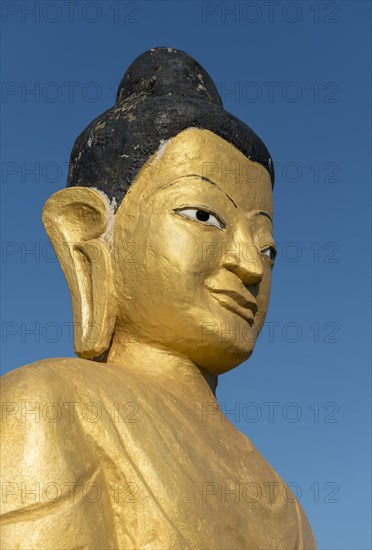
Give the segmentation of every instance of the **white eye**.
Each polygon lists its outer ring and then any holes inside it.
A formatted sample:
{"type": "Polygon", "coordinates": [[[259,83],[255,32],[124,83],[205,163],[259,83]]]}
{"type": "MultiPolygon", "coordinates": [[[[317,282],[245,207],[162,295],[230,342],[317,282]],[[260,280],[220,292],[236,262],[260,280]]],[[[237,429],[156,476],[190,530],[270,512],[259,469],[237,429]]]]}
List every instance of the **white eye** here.
{"type": "Polygon", "coordinates": [[[277,253],[277,252],[274,246],[269,246],[262,250],[261,253],[266,256],[274,263],[277,253]]]}
{"type": "Polygon", "coordinates": [[[178,214],[185,217],[202,223],[206,225],[211,225],[216,227],[221,230],[224,229],[225,225],[224,222],[215,215],[203,209],[193,208],[186,208],[182,209],[175,209],[174,211],[178,214]]]}

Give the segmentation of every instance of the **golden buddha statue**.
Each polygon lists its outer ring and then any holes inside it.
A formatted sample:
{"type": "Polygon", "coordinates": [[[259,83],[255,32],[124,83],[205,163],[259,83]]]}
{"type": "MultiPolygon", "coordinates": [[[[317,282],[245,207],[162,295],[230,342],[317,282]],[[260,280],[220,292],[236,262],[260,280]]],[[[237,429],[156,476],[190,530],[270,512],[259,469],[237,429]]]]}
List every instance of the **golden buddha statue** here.
{"type": "Polygon", "coordinates": [[[115,106],[93,121],[77,140],[72,153],[67,188],[55,193],[44,206],[43,221],[67,279],[72,298],[76,358],[46,359],[14,370],[3,377],[2,536],[3,549],[139,549],[158,550],[179,549],[306,550],[316,548],[311,528],[301,506],[283,481],[252,444],[221,414],[215,395],[218,376],[234,368],[250,357],[267,312],[275,248],[272,232],[274,171],[266,146],[249,127],[224,110],[214,84],[204,69],[185,53],[169,48],[154,48],[136,59],[122,79],[115,106]]]}

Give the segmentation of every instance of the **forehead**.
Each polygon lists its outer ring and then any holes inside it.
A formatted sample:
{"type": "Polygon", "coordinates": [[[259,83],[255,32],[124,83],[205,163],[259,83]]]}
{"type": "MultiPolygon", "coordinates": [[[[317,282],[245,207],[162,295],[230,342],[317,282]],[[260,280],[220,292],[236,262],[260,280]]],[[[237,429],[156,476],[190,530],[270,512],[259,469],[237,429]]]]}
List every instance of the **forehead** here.
{"type": "Polygon", "coordinates": [[[208,130],[189,128],[163,144],[141,170],[131,188],[135,196],[142,186],[142,193],[151,194],[180,178],[179,187],[186,186],[189,179],[185,176],[197,175],[202,177],[201,190],[211,182],[215,184],[232,199],[239,208],[246,212],[257,209],[264,210],[271,215],[273,209],[271,180],[268,171],[261,165],[250,160],[231,144],[208,130]],[[144,179],[146,184],[146,192],[141,184],[144,179]]]}

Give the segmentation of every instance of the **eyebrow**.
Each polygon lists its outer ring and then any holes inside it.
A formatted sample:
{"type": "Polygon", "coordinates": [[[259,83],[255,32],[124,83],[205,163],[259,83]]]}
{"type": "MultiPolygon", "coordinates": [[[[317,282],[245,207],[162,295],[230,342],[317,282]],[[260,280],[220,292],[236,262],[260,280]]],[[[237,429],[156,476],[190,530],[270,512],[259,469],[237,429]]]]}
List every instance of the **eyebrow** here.
{"type": "Polygon", "coordinates": [[[263,211],[260,211],[256,213],[255,216],[257,216],[261,215],[267,217],[271,222],[272,224],[273,222],[273,221],[270,215],[267,213],[263,211]]]}
{"type": "MultiPolygon", "coordinates": [[[[204,176],[200,176],[196,174],[192,174],[188,176],[185,177],[194,176],[195,176],[209,183],[218,187],[227,197],[234,205],[237,208],[236,204],[230,196],[226,193],[214,182],[208,178],[204,176]]],[[[267,212],[263,211],[259,211],[254,215],[256,216],[261,215],[267,217],[271,222],[273,225],[273,221],[271,217],[267,212]]]]}
{"type": "MultiPolygon", "coordinates": [[[[237,208],[238,208],[236,204],[232,198],[224,191],[213,181],[207,177],[199,175],[200,174],[187,174],[187,175],[177,178],[167,185],[164,187],[169,187],[169,186],[174,184],[180,179],[191,177],[196,177],[216,187],[232,202],[236,209],[237,208]]],[[[261,215],[268,218],[271,222],[273,225],[273,221],[271,217],[267,212],[263,211],[259,211],[254,215],[257,216],[261,215]]]]}
{"type": "Polygon", "coordinates": [[[215,186],[216,187],[232,202],[236,209],[237,208],[238,208],[236,204],[232,198],[224,191],[213,181],[206,177],[198,174],[186,174],[188,175],[181,176],[177,178],[167,185],[164,187],[169,187],[169,186],[174,184],[180,179],[192,177],[195,177],[210,184],[215,186]]]}

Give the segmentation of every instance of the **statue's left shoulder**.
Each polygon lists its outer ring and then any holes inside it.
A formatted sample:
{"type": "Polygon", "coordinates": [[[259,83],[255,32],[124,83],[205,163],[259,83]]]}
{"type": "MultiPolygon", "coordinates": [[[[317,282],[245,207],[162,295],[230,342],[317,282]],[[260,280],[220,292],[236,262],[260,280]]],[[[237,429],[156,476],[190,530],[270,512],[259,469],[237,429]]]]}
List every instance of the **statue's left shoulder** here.
{"type": "Polygon", "coordinates": [[[296,499],[296,506],[297,510],[298,522],[300,529],[300,538],[301,542],[299,546],[300,550],[316,550],[316,542],[314,537],[313,532],[308,519],[300,503],[296,499]]]}

